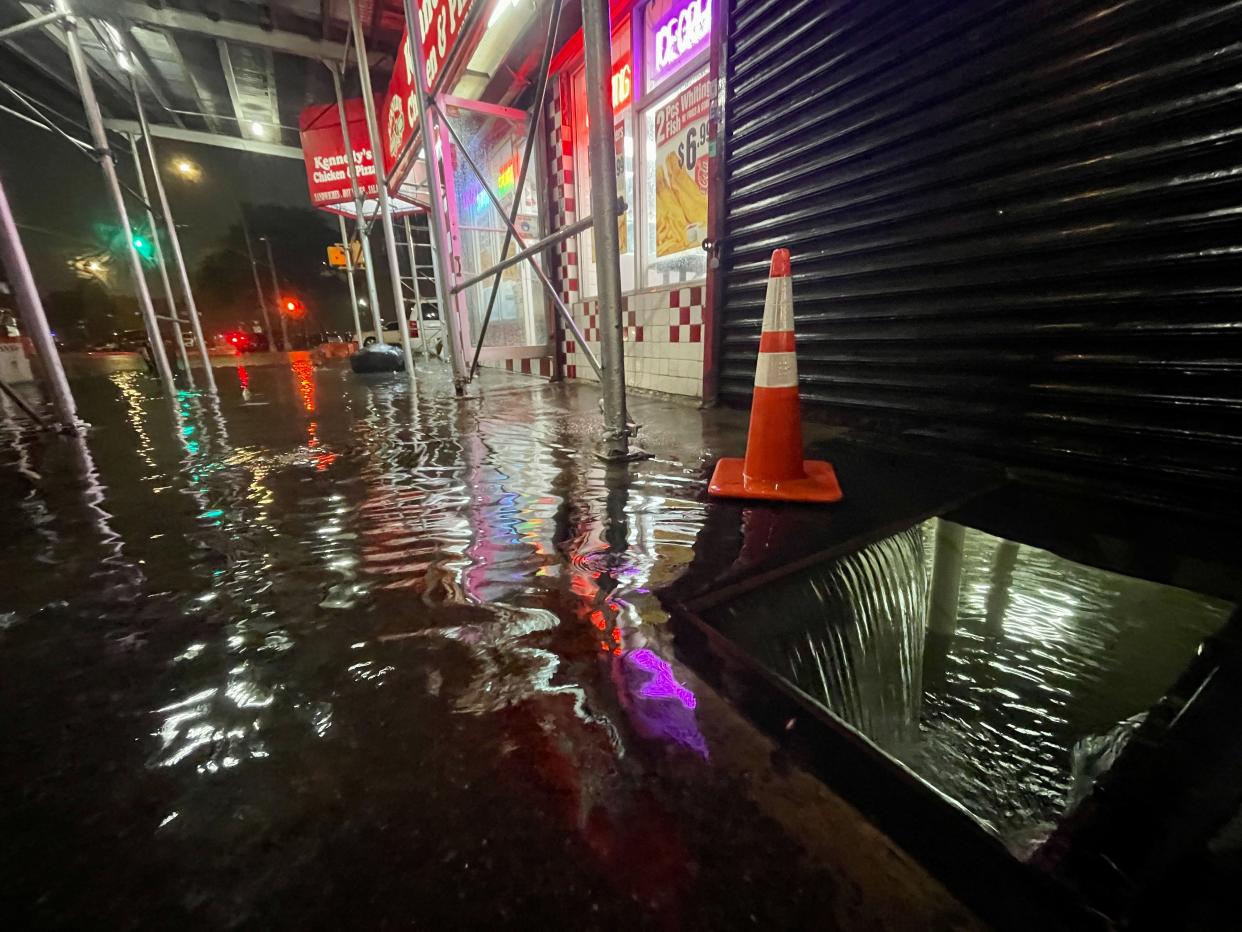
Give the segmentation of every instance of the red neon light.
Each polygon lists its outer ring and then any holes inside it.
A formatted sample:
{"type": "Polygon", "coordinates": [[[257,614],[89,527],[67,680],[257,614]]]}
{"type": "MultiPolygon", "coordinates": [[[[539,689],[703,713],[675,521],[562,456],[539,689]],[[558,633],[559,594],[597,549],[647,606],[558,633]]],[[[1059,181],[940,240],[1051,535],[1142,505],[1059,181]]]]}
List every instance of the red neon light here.
{"type": "Polygon", "coordinates": [[[614,112],[622,109],[632,101],[632,64],[628,52],[614,66],[611,75],[611,95],[614,112]]]}

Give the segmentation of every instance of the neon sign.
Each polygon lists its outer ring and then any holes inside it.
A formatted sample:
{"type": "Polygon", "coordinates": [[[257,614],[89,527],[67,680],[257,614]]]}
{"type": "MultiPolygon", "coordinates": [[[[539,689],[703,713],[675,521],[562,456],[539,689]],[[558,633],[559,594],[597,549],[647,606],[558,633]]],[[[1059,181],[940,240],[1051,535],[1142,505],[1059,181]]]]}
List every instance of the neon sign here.
{"type": "Polygon", "coordinates": [[[611,99],[614,112],[621,110],[631,102],[632,96],[632,64],[628,53],[617,62],[612,71],[611,78],[611,99]]]}
{"type": "Polygon", "coordinates": [[[654,26],[655,47],[654,52],[655,74],[661,75],[674,69],[704,48],[711,34],[711,21],[710,0],[688,0],[654,26]]]}

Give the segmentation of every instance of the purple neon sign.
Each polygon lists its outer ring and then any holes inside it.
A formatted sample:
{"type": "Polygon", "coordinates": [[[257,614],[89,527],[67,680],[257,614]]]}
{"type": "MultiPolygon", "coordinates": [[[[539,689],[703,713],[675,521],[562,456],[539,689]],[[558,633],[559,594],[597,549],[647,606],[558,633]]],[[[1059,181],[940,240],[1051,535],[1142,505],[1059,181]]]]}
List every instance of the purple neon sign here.
{"type": "Polygon", "coordinates": [[[649,86],[665,75],[670,74],[707,47],[711,32],[711,0],[656,0],[647,7],[647,42],[649,86]]]}

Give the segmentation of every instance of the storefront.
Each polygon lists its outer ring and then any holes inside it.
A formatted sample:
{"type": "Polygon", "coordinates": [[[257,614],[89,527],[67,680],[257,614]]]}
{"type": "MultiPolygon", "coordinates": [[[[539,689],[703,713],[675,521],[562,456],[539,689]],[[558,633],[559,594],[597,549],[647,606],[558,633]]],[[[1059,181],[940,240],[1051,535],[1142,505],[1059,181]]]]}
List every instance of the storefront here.
{"type": "MultiPolygon", "coordinates": [[[[508,3],[490,4],[461,0],[424,0],[420,3],[427,85],[435,100],[430,138],[435,162],[439,165],[450,287],[475,277],[499,261],[506,242],[506,219],[511,214],[523,242],[538,240],[543,231],[537,173],[530,172],[520,190],[522,152],[531,118],[522,110],[475,98],[490,96],[487,83],[478,80],[504,68],[508,52],[541,45],[542,4],[518,8],[508,3]]],[[[523,263],[503,269],[493,297],[491,277],[454,292],[449,299],[460,339],[460,352],[468,364],[482,335],[479,363],[550,377],[554,371],[552,311],[532,267],[523,263]]],[[[380,127],[391,193],[399,194],[398,184],[421,175],[423,141],[415,104],[414,64],[407,38],[402,44],[388,89],[380,127]]],[[[518,248],[510,243],[509,255],[518,248]]]]}
{"type": "MultiPolygon", "coordinates": [[[[703,394],[707,260],[703,245],[708,233],[711,0],[651,0],[645,3],[613,3],[612,94],[619,194],[630,207],[620,222],[624,339],[627,384],[632,387],[695,397],[703,394]]],[[[556,56],[546,111],[550,230],[559,229],[588,214],[590,185],[584,72],[580,34],[556,56]]],[[[589,230],[559,245],[554,256],[555,281],[588,343],[598,356],[600,328],[592,234],[589,230]]],[[[565,377],[596,380],[581,349],[570,336],[562,345],[565,377]]]]}

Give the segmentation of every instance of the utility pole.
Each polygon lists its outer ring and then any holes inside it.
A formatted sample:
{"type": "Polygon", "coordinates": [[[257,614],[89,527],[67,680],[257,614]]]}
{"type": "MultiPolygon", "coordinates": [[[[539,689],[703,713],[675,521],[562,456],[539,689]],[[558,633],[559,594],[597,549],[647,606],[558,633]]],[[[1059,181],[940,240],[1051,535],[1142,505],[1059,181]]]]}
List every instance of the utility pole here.
{"type": "Polygon", "coordinates": [[[289,352],[289,343],[287,331],[286,318],[281,307],[280,292],[277,273],[272,252],[270,238],[266,236],[259,237],[265,243],[272,283],[272,294],[274,304],[280,323],[282,345],[281,349],[285,352],[289,352]]]}
{"type": "MultiPolygon", "coordinates": [[[[243,232],[255,287],[264,324],[264,332],[269,341],[269,349],[276,336],[272,330],[267,305],[267,300],[264,294],[259,275],[258,267],[254,253],[244,206],[243,204],[241,215],[243,232]]],[[[276,312],[279,313],[279,309],[275,308],[276,312]]]]}

